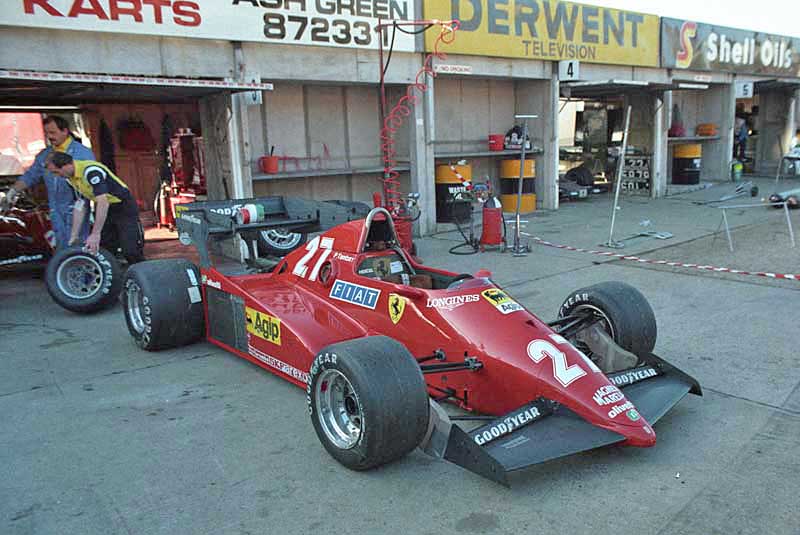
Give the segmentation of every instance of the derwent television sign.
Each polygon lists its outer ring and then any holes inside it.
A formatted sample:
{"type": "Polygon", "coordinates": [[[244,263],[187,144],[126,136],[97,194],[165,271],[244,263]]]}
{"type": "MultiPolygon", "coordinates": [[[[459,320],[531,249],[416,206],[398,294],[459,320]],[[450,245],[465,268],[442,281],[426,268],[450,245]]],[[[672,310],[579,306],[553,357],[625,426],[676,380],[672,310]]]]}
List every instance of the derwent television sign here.
{"type": "Polygon", "coordinates": [[[800,77],[800,39],[703,24],[690,21],[662,18],[662,67],[669,68],[782,76],[783,77],[800,77]]]}
{"type": "MultiPolygon", "coordinates": [[[[659,60],[659,20],[657,16],[628,11],[554,0],[424,0],[423,15],[429,19],[457,19],[462,23],[453,42],[442,49],[447,52],[475,55],[546,60],[579,60],[583,62],[657,67],[659,60]]],[[[425,32],[426,46],[430,52],[436,37],[435,32],[425,32]]]]}

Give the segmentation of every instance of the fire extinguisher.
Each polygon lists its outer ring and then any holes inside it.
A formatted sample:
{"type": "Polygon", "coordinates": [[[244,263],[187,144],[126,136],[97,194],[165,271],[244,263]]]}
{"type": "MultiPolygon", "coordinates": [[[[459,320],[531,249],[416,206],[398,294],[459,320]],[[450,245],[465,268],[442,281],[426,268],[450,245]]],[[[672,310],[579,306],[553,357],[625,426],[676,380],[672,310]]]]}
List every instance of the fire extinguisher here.
{"type": "Polygon", "coordinates": [[[500,246],[502,252],[506,248],[505,226],[501,203],[497,197],[491,196],[483,203],[482,216],[483,223],[481,236],[479,244],[481,252],[484,252],[486,246],[500,246]]]}

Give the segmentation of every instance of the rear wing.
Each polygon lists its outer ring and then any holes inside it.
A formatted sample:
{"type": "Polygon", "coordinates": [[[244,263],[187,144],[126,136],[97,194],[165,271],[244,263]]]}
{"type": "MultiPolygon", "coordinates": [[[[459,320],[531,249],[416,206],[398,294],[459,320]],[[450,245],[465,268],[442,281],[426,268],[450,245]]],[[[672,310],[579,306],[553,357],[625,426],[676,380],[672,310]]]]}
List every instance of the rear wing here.
{"type": "Polygon", "coordinates": [[[207,268],[211,266],[210,256],[207,243],[210,236],[217,240],[232,238],[238,234],[280,228],[295,232],[316,232],[323,231],[349,221],[365,218],[371,209],[365,203],[345,201],[315,201],[292,197],[272,196],[266,197],[220,201],[207,201],[176,205],[176,225],[181,243],[185,245],[194,244],[198,251],[201,267],[207,268]],[[236,218],[237,212],[246,205],[255,205],[259,207],[259,216],[263,208],[263,214],[256,223],[239,224],[236,218]]]}

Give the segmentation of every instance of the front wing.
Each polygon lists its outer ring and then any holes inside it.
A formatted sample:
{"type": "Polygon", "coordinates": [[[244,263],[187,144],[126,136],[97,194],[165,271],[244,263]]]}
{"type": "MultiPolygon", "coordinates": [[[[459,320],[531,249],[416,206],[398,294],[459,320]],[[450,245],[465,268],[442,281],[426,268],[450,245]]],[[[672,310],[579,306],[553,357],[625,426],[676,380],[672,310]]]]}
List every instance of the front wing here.
{"type": "MultiPolygon", "coordinates": [[[[468,432],[453,424],[443,410],[432,402],[431,427],[422,447],[427,453],[450,461],[491,480],[508,486],[508,473],[533,465],[587,450],[624,441],[625,436],[593,425],[566,407],[541,398],[529,404],[468,432]]],[[[647,365],[607,375],[611,382],[624,390],[626,398],[634,404],[639,412],[650,424],[654,424],[688,393],[703,395],[698,381],[654,355],[646,357],[647,365]]]]}

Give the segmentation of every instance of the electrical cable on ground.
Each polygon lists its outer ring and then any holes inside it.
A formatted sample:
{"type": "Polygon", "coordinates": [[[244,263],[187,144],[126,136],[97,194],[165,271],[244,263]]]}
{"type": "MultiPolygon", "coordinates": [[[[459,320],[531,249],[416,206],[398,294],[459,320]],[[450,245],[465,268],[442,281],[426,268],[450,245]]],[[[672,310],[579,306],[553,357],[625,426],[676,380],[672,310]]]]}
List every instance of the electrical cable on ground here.
{"type": "Polygon", "coordinates": [[[476,239],[472,234],[468,237],[464,232],[457,217],[453,217],[453,221],[464,240],[465,241],[452,247],[447,251],[451,254],[461,256],[473,255],[479,252],[479,246],[476,239]],[[461,251],[461,249],[465,247],[471,247],[472,251],[461,251]]]}

